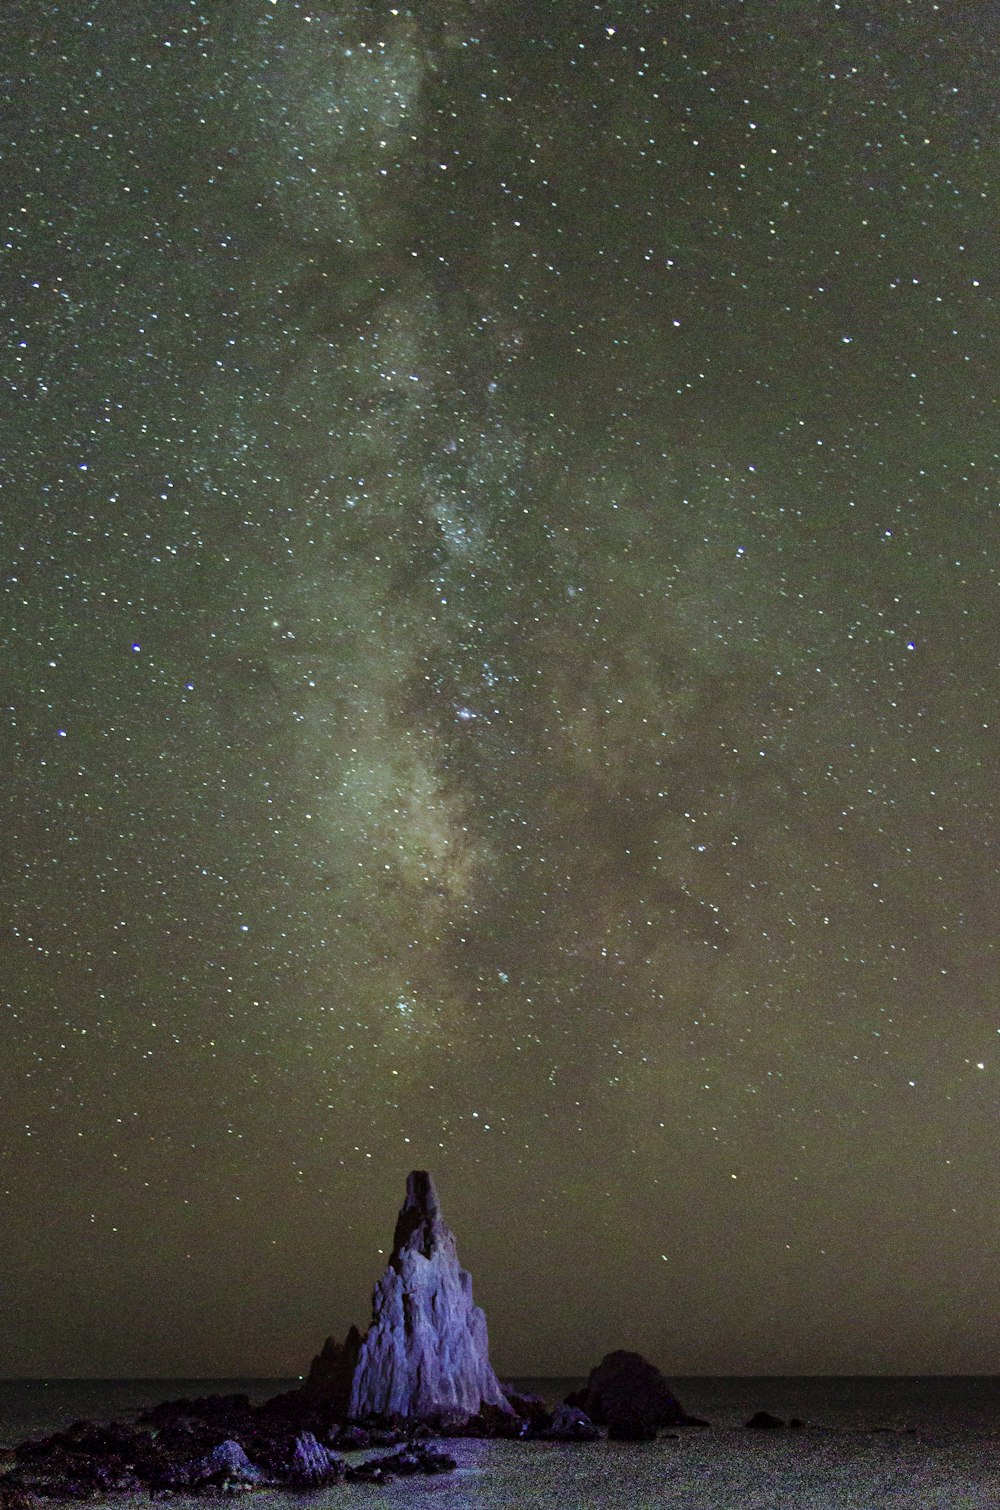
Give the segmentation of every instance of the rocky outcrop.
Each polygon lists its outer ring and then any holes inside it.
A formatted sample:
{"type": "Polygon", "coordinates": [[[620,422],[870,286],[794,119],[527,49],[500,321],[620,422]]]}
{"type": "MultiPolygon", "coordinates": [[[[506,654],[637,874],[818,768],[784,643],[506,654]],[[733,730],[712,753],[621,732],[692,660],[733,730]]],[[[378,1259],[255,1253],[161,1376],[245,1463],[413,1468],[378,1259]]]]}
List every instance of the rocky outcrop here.
{"type": "Polygon", "coordinates": [[[457,1461],[447,1453],[420,1443],[412,1443],[393,1454],[370,1460],[347,1470],[348,1481],[377,1482],[386,1482],[397,1476],[412,1476],[416,1474],[435,1475],[451,1471],[457,1466],[457,1461]]]}
{"type": "Polygon", "coordinates": [[[208,1454],[181,1467],[175,1472],[174,1481],[177,1488],[190,1486],[194,1488],[217,1487],[222,1490],[256,1485],[262,1482],[264,1475],[249,1459],[240,1443],[228,1438],[214,1447],[208,1454]]]}
{"type": "Polygon", "coordinates": [[[766,1411],[760,1410],[744,1423],[747,1429],[778,1429],[784,1427],[786,1422],[766,1411]]]}
{"type": "Polygon", "coordinates": [[[489,1360],[487,1326],[484,1312],[473,1303],[471,1276],[459,1266],[454,1235],[444,1223],[433,1183],[428,1173],[416,1170],[408,1176],[406,1197],[397,1221],[390,1264],[374,1290],[372,1325],[359,1353],[347,1411],[354,1420],[372,1416],[409,1421],[447,1422],[467,1419],[488,1407],[513,1415],[489,1360]]]}
{"type": "Polygon", "coordinates": [[[595,1424],[607,1426],[611,1437],[622,1440],[641,1440],[654,1435],[659,1427],[701,1423],[688,1416],[658,1369],[637,1353],[619,1350],[608,1354],[591,1373],[586,1388],[567,1397],[566,1404],[584,1411],[595,1424]]]}
{"type": "Polygon", "coordinates": [[[335,1419],[341,1419],[346,1415],[354,1376],[363,1340],[357,1328],[352,1325],[342,1345],[328,1336],[321,1351],[312,1361],[307,1377],[299,1391],[303,1401],[310,1405],[327,1411],[335,1419]]]}
{"type": "Polygon", "coordinates": [[[540,1440],[587,1442],[599,1439],[602,1433],[584,1412],[572,1406],[562,1404],[557,1405],[551,1419],[551,1424],[536,1434],[540,1440]]]}
{"type": "Polygon", "coordinates": [[[543,1397],[534,1393],[521,1393],[508,1384],[501,1384],[508,1404],[529,1432],[539,1431],[551,1424],[552,1416],[543,1397]]]}
{"type": "Polygon", "coordinates": [[[422,1441],[409,1442],[398,1452],[348,1464],[311,1432],[275,1434],[274,1422],[261,1415],[259,1408],[249,1407],[239,1426],[239,1435],[207,1441],[204,1417],[224,1413],[231,1425],[238,1422],[230,1403],[174,1401],[156,1411],[157,1424],[77,1422],[67,1430],[42,1439],[22,1442],[13,1450],[13,1466],[0,1470],[0,1510],[37,1510],[36,1494],[46,1500],[108,1499],[109,1495],[147,1493],[155,1497],[167,1490],[214,1499],[244,1490],[280,1487],[286,1490],[314,1489],[336,1482],[387,1482],[396,1476],[435,1475],[454,1469],[456,1460],[422,1441]],[[201,1415],[182,1415],[185,1406],[201,1410],[201,1415]]]}
{"type": "Polygon", "coordinates": [[[313,1433],[304,1432],[297,1435],[285,1475],[285,1482],[298,1487],[310,1488],[319,1487],[343,1477],[346,1467],[344,1460],[328,1448],[319,1443],[313,1433]]]}

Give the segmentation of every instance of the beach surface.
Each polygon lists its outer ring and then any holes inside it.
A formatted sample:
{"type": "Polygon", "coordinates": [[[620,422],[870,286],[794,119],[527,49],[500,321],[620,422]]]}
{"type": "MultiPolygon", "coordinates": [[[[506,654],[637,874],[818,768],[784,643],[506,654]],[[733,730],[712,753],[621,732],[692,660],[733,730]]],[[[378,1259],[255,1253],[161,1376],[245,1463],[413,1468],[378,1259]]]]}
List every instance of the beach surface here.
{"type": "MultiPolygon", "coordinates": [[[[659,1510],[901,1510],[998,1510],[1000,1503],[1000,1383],[994,1379],[929,1380],[682,1380],[679,1394],[688,1408],[714,1422],[708,1429],[686,1428],[648,1443],[621,1444],[602,1441],[586,1444],[449,1439],[439,1444],[457,1460],[457,1470],[439,1477],[398,1479],[388,1484],[343,1483],[305,1494],[270,1488],[247,1495],[262,1510],[360,1510],[431,1506],[436,1510],[659,1510]],[[808,1422],[801,1430],[748,1430],[741,1424],[757,1406],[787,1418],[799,1411],[808,1422]]],[[[97,1510],[150,1510],[146,1494],[88,1502],[97,1510]]],[[[203,1510],[215,1501],[196,1496],[164,1495],[161,1503],[172,1510],[203,1510]]],[[[545,1395],[557,1399],[571,1381],[524,1381],[540,1385],[545,1395]]],[[[93,1386],[92,1406],[110,1404],[109,1386],[93,1386]]],[[[350,1462],[388,1454],[392,1449],[346,1454],[350,1462]]],[[[76,1398],[61,1403],[59,1418],[83,1404],[76,1398]]],[[[114,1386],[140,1395],[149,1385],[114,1386]]],[[[275,1384],[253,1389],[263,1398],[275,1384]]]]}
{"type": "MultiPolygon", "coordinates": [[[[255,1491],[250,1497],[270,1510],[368,1510],[431,1506],[438,1510],[620,1510],[845,1510],[995,1510],[1000,1503],[1000,1439],[976,1433],[950,1433],[934,1441],[906,1434],[805,1431],[776,1433],[722,1428],[639,1445],[527,1443],[458,1439],[442,1444],[458,1462],[457,1471],[440,1477],[398,1480],[387,1485],[343,1484],[307,1494],[273,1490],[255,1491]]],[[[206,1498],[169,1495],[162,1502],[176,1510],[205,1510],[206,1498]]],[[[149,1497],[118,1496],[106,1504],[119,1510],[149,1510],[149,1497]]]]}
{"type": "MultiPolygon", "coordinates": [[[[979,1433],[948,1433],[933,1441],[905,1433],[836,1431],[756,1432],[735,1428],[718,1428],[640,1444],[559,1444],[452,1439],[440,1444],[458,1461],[457,1470],[439,1477],[400,1479],[385,1485],[341,1484],[305,1494],[272,1489],[226,1498],[251,1499],[267,1510],[400,1510],[427,1505],[437,1510],[615,1510],[859,1510],[996,1510],[1000,1503],[1000,1438],[979,1433]]],[[[89,1502],[94,1510],[149,1510],[150,1498],[145,1493],[89,1502]]],[[[159,1502],[173,1510],[202,1510],[217,1500],[166,1493],[159,1502]]],[[[368,1452],[347,1455],[351,1461],[376,1455],[368,1452]]]]}

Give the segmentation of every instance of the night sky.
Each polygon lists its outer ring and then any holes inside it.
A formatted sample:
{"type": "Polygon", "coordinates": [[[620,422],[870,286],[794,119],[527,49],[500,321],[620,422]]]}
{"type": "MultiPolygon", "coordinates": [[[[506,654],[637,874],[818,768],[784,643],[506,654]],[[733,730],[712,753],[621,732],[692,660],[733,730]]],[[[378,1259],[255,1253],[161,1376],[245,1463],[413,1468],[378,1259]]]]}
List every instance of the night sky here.
{"type": "Polygon", "coordinates": [[[284,1375],[301,1373],[326,1334],[365,1320],[411,1167],[432,1170],[504,1374],[578,1373],[614,1346],[637,1347],[671,1373],[996,1372],[1000,1364],[996,751],[998,410],[997,7],[993,0],[428,1],[412,6],[326,0],[6,0],[0,25],[3,115],[2,647],[0,1196],[0,1375],[284,1375]]]}

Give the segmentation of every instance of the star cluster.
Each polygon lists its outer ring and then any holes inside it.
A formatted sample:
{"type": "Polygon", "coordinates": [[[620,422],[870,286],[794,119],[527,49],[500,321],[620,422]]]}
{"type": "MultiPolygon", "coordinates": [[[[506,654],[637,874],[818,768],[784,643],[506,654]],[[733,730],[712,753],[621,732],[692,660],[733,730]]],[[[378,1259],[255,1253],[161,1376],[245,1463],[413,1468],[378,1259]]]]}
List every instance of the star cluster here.
{"type": "Polygon", "coordinates": [[[498,1367],[575,1373],[610,1346],[640,1346],[673,1372],[971,1372],[994,1367],[997,1012],[995,938],[997,339],[992,95],[999,48],[989,6],[728,0],[716,5],[439,0],[417,7],[299,1],[13,4],[5,52],[3,671],[2,1233],[11,1304],[0,1360],[5,1374],[297,1373],[326,1332],[360,1319],[407,1168],[432,1168],[490,1318],[498,1367]]]}

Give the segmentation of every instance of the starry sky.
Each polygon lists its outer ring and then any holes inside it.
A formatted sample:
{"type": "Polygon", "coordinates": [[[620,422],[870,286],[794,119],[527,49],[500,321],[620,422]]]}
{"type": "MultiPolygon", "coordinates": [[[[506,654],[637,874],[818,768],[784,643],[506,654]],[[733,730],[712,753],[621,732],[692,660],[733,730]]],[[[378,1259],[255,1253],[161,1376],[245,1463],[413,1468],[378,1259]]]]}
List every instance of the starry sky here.
{"type": "Polygon", "coordinates": [[[362,0],[6,0],[2,25],[3,288],[0,983],[0,1375],[296,1375],[327,1334],[365,1320],[410,1167],[430,1168],[490,1323],[494,1365],[507,1374],[578,1374],[621,1345],[678,1374],[996,1372],[1000,1346],[995,858],[998,418],[996,115],[1000,12],[993,0],[551,0],[429,0],[413,7],[362,0]]]}

